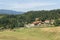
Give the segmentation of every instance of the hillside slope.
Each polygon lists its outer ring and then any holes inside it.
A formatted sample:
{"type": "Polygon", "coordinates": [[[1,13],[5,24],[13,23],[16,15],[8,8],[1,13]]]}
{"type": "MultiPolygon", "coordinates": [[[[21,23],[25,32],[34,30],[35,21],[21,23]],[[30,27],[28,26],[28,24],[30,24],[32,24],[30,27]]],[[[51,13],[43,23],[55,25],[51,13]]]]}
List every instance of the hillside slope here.
{"type": "Polygon", "coordinates": [[[2,32],[0,32],[0,40],[60,40],[60,27],[53,27],[51,28],[25,28],[15,29],[15,31],[11,31],[7,30],[2,32]],[[59,30],[59,31],[58,32],[58,30],[59,30]]]}
{"type": "Polygon", "coordinates": [[[19,12],[11,10],[2,10],[1,8],[0,13],[1,14],[22,14],[24,12],[19,12]]]}

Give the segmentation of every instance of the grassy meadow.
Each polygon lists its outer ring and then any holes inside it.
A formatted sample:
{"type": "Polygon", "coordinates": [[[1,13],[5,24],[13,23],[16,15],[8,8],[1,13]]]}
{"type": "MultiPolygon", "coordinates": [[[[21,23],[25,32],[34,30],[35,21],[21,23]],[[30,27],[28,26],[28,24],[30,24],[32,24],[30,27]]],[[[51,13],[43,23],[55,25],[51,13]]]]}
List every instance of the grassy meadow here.
{"type": "Polygon", "coordinates": [[[0,40],[60,40],[60,27],[51,27],[47,28],[25,28],[13,29],[16,31],[11,30],[13,31],[8,30],[2,31],[0,33],[0,40]]]}

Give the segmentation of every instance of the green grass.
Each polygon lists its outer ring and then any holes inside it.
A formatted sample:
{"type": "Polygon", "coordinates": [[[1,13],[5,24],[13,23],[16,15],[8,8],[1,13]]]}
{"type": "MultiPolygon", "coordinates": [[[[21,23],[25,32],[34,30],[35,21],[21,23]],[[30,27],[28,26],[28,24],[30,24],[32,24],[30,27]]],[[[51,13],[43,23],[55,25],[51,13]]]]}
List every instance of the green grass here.
{"type": "MultiPolygon", "coordinates": [[[[47,28],[44,28],[44,29],[43,28],[20,28],[20,29],[14,29],[15,31],[4,30],[6,31],[0,32],[0,40],[60,40],[60,32],[57,32],[57,30],[55,31],[52,30],[52,31],[50,31],[51,29],[50,27],[48,31],[45,30],[47,28]],[[53,31],[53,32],[52,32],[53,31]]],[[[55,29],[57,29],[55,28],[55,29]]]]}

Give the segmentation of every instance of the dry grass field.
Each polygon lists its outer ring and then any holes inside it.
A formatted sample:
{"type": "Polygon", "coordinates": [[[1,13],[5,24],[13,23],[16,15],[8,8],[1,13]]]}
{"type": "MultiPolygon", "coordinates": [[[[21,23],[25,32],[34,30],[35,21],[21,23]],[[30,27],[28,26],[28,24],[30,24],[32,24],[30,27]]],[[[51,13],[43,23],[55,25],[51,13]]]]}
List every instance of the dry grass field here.
{"type": "Polygon", "coordinates": [[[0,40],[60,40],[60,27],[51,27],[47,28],[26,28],[14,29],[16,31],[12,31],[6,30],[2,32],[1,30],[0,35],[0,40]]]}

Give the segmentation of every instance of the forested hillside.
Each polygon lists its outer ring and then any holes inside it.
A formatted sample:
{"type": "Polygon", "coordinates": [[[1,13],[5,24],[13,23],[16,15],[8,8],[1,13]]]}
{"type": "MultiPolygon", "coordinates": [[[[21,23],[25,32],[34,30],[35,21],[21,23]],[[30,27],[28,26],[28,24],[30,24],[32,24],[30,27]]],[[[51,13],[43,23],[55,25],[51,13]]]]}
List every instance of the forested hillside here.
{"type": "Polygon", "coordinates": [[[25,22],[26,23],[30,23],[36,20],[34,19],[36,18],[40,18],[40,20],[46,20],[47,19],[48,20],[55,19],[53,20],[60,19],[60,9],[56,9],[58,10],[54,10],[46,11],[48,10],[37,11],[33,11],[25,12],[24,14],[12,15],[4,14],[0,14],[0,28],[5,29],[9,28],[10,29],[21,27],[24,27],[25,22]]]}

